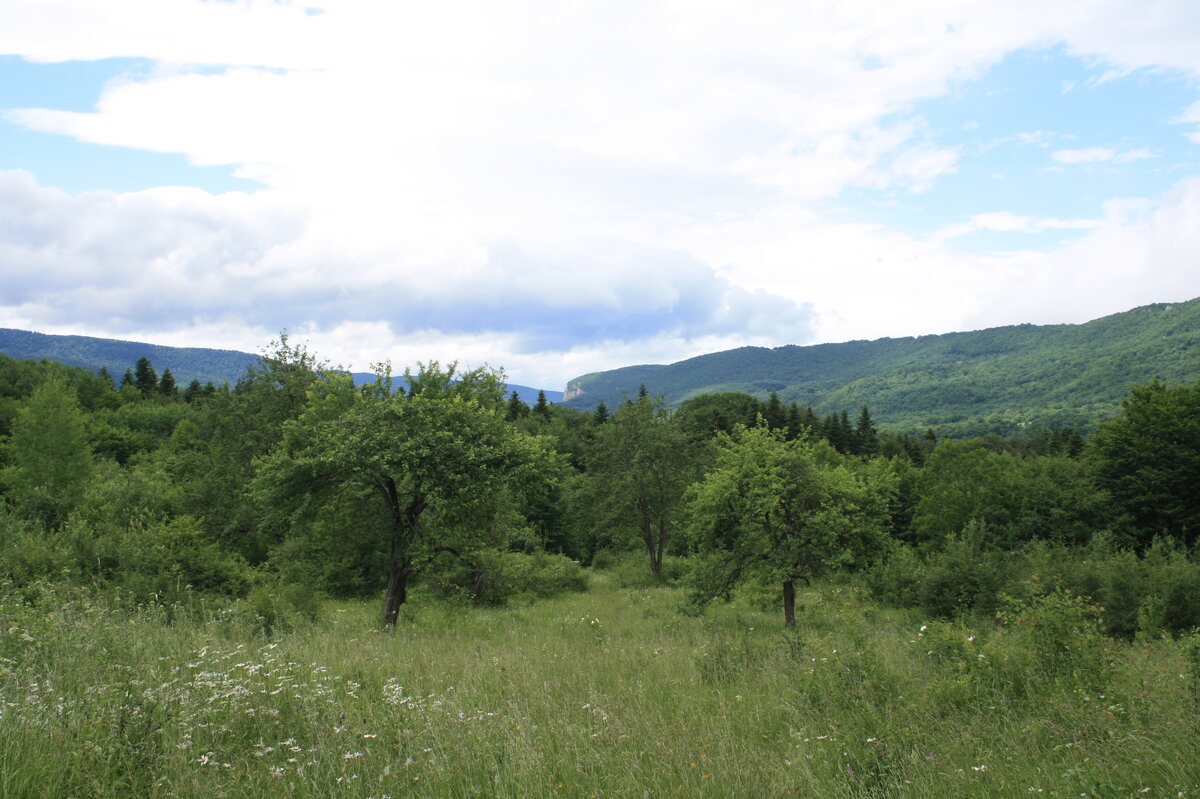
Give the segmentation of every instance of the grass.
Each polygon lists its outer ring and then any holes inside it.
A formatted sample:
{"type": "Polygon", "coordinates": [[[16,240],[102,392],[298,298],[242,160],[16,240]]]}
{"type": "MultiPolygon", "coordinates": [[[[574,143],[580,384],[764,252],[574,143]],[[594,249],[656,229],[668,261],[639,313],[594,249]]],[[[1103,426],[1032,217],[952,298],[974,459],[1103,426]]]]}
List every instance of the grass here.
{"type": "Polygon", "coordinates": [[[823,585],[805,594],[798,632],[783,632],[778,611],[760,608],[752,592],[701,617],[682,613],[682,595],[672,588],[619,589],[599,576],[590,592],[504,609],[470,609],[423,599],[410,604],[395,635],[375,632],[375,604],[327,604],[320,621],[267,635],[244,606],[219,606],[186,612],[164,607],[122,608],[62,589],[8,593],[0,602],[0,797],[482,797],[749,797],[1200,796],[1200,685],[1183,643],[1166,639],[1125,646],[1085,633],[1064,638],[1061,649],[1032,646],[1022,625],[928,623],[914,614],[872,606],[852,586],[823,585]]]}

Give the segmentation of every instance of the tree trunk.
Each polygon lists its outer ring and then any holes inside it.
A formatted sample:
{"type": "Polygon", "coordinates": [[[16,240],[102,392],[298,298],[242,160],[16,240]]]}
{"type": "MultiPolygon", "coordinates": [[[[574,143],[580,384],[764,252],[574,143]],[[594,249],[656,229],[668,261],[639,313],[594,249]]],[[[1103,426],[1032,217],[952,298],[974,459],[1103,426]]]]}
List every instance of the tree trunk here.
{"type": "Polygon", "coordinates": [[[794,582],[790,579],[783,582],[783,591],[785,622],[785,628],[790,629],[796,627],[795,604],[795,589],[794,582]]]}
{"type": "Polygon", "coordinates": [[[388,568],[388,584],[383,607],[382,623],[385,631],[393,631],[396,626],[399,608],[406,600],[407,579],[411,570],[410,564],[404,563],[392,555],[389,559],[388,568]]]}

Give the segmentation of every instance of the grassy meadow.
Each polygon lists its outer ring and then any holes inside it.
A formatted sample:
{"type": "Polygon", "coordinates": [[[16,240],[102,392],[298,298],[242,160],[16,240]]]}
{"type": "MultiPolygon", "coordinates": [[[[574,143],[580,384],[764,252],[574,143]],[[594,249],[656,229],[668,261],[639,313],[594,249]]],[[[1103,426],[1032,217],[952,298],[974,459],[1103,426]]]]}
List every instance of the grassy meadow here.
{"type": "Polygon", "coordinates": [[[688,611],[679,588],[622,588],[610,575],[597,573],[588,592],[504,608],[475,608],[417,596],[406,606],[395,634],[378,633],[376,604],[326,603],[315,622],[290,617],[264,632],[261,612],[238,602],[194,607],[124,607],[60,587],[0,590],[0,797],[373,797],[954,797],[1043,795],[1065,797],[1200,797],[1200,650],[1195,636],[1120,643],[1099,636],[1081,602],[1063,594],[1011,607],[1002,622],[932,622],[913,612],[876,607],[852,584],[821,584],[801,593],[798,629],[786,632],[770,591],[752,588],[701,615],[688,611]]]}

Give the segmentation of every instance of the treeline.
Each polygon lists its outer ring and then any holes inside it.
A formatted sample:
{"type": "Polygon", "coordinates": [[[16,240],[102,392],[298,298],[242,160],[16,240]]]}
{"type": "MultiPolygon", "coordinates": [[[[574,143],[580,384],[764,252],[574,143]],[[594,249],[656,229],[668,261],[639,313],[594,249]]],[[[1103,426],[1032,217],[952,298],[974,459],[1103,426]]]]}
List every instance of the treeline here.
{"type": "Polygon", "coordinates": [[[1200,388],[1147,384],[1132,388],[1120,414],[1086,439],[1070,428],[1038,429],[1020,437],[941,440],[877,430],[867,407],[819,416],[810,408],[733,392],[696,396],[672,411],[645,391],[587,413],[506,393],[502,374],[429,363],[395,381],[387,369],[361,388],[284,337],[235,385],[178,385],[145,357],[119,379],[54,363],[0,359],[0,580],[18,588],[44,579],[74,581],[138,601],[174,602],[199,594],[285,598],[297,608],[315,608],[317,596],[384,596],[383,625],[392,626],[413,589],[478,603],[585,588],[587,565],[637,566],[646,581],[687,580],[697,604],[727,595],[749,581],[771,587],[789,625],[796,623],[796,585],[825,574],[856,573],[879,599],[945,616],[971,611],[993,613],[1001,598],[1068,588],[1101,601],[1111,634],[1177,631],[1200,625],[1200,567],[1193,556],[1200,519],[1200,388]]]}

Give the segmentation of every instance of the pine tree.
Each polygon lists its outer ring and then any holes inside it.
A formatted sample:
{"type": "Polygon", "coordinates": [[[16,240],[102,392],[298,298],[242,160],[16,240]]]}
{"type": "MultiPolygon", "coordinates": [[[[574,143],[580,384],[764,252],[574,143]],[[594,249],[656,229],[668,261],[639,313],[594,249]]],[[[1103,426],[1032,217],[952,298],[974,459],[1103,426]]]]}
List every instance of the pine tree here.
{"type": "Polygon", "coordinates": [[[158,385],[158,393],[163,396],[173,398],[178,394],[178,389],[174,378],[169,368],[165,368],[158,385]]]}
{"type": "Polygon", "coordinates": [[[540,416],[545,420],[549,421],[551,417],[549,406],[544,390],[539,390],[537,401],[531,412],[540,416]]]}
{"type": "Polygon", "coordinates": [[[518,393],[514,391],[510,393],[507,405],[506,416],[507,420],[511,422],[527,416],[530,412],[530,408],[525,402],[521,400],[518,393]]]}
{"type": "Polygon", "coordinates": [[[763,409],[763,414],[770,429],[783,429],[787,427],[787,413],[776,392],[772,391],[763,409]]]}
{"type": "Polygon", "coordinates": [[[157,393],[158,387],[158,377],[148,358],[142,357],[137,362],[134,374],[133,383],[143,397],[149,397],[157,393]]]}
{"type": "Polygon", "coordinates": [[[123,375],[119,388],[123,389],[127,386],[134,386],[135,379],[132,370],[126,369],[123,375]]]}
{"type": "Polygon", "coordinates": [[[598,425],[606,423],[609,418],[609,413],[606,405],[601,401],[597,406],[593,415],[593,422],[598,425]]]}
{"type": "Polygon", "coordinates": [[[863,404],[854,432],[854,454],[863,455],[871,455],[879,452],[879,444],[877,431],[869,414],[867,406],[863,404]]]}
{"type": "Polygon", "coordinates": [[[111,375],[106,368],[102,366],[97,373],[97,377],[105,384],[107,388],[111,390],[116,388],[115,382],[111,375]]]}

